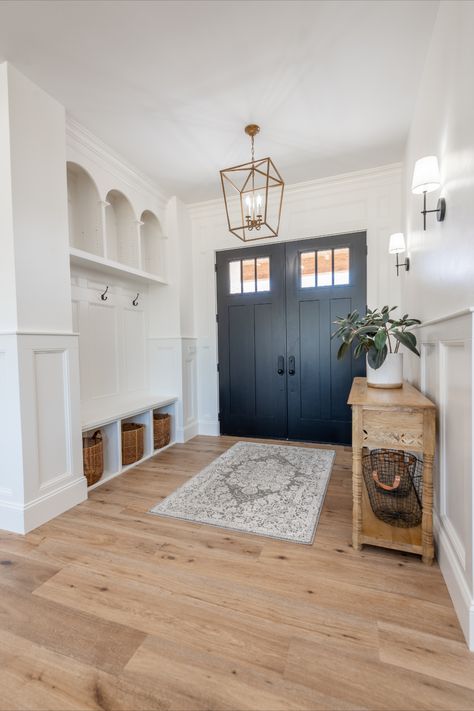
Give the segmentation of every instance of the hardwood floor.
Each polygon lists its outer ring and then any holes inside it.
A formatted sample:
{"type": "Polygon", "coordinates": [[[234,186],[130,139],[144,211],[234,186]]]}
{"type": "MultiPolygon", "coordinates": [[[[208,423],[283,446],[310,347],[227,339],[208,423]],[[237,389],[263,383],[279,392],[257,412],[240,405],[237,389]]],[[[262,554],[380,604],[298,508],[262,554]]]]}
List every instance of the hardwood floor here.
{"type": "Polygon", "coordinates": [[[238,440],[231,438],[200,437],[172,448],[92,492],[88,501],[26,536],[0,533],[0,710],[37,709],[65,711],[82,709],[163,710],[232,710],[407,709],[474,709],[474,655],[468,652],[438,565],[427,567],[416,556],[368,548],[356,553],[351,547],[351,450],[338,447],[336,462],[313,546],[300,545],[149,515],[148,509],[238,440]]]}

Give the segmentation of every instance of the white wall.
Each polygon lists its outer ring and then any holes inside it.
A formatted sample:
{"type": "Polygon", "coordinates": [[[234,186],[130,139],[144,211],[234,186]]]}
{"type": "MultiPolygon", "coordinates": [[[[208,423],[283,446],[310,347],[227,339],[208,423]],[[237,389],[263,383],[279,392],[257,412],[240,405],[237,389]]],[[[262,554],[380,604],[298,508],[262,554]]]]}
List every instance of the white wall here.
{"type": "Polygon", "coordinates": [[[474,302],[474,281],[473,277],[474,249],[474,47],[473,39],[474,21],[474,3],[455,0],[441,3],[422,79],[406,151],[406,228],[411,268],[405,279],[404,289],[407,303],[424,321],[462,309],[474,302]],[[438,196],[443,195],[447,202],[447,214],[444,222],[438,223],[434,215],[427,215],[427,232],[422,231],[422,196],[411,195],[410,186],[415,160],[429,154],[438,155],[442,184],[441,191],[427,194],[428,208],[435,208],[438,196]]]}
{"type": "Polygon", "coordinates": [[[441,3],[420,86],[418,98],[407,145],[405,167],[406,232],[411,266],[409,273],[403,274],[403,309],[426,322],[420,332],[422,351],[421,363],[411,360],[411,379],[422,387],[439,406],[438,469],[435,482],[435,521],[437,525],[438,557],[468,643],[474,650],[473,505],[472,417],[472,316],[469,309],[474,303],[474,42],[474,3],[455,0],[441,3]],[[410,194],[411,179],[415,160],[429,154],[437,154],[442,177],[441,191],[428,194],[428,208],[434,208],[440,194],[447,199],[446,221],[438,223],[434,215],[428,215],[427,231],[422,231],[422,197],[410,194]]]}
{"type": "Polygon", "coordinates": [[[10,65],[4,63],[3,72],[8,88],[11,184],[15,264],[16,310],[16,327],[23,331],[71,331],[70,290],[68,275],[69,258],[67,240],[67,206],[65,172],[64,108],[10,65]]]}
{"type": "MultiPolygon", "coordinates": [[[[396,276],[393,258],[388,253],[389,234],[400,230],[402,221],[401,200],[402,171],[400,164],[285,187],[281,227],[278,241],[302,239],[338,233],[366,230],[368,243],[368,303],[373,306],[387,303],[398,305],[401,299],[400,282],[396,276]]],[[[199,431],[204,434],[218,434],[218,381],[216,369],[217,358],[216,303],[214,264],[216,250],[236,248],[245,244],[228,232],[222,199],[190,205],[192,228],[194,274],[194,304],[195,334],[197,338],[199,431]]]]}

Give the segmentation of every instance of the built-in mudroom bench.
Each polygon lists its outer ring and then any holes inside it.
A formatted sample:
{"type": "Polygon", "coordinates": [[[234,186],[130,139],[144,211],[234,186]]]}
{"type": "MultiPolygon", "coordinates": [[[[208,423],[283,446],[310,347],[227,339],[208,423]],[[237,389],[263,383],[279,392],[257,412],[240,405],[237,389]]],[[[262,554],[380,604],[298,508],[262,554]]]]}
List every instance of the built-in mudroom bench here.
{"type": "Polygon", "coordinates": [[[154,455],[167,449],[175,443],[175,430],[177,397],[146,396],[140,398],[136,396],[128,398],[108,398],[83,407],[81,414],[83,436],[90,436],[99,430],[102,436],[104,469],[101,479],[96,483],[89,487],[89,491],[96,488],[132,467],[137,465],[154,455]],[[130,465],[122,465],[121,423],[133,422],[144,425],[144,455],[140,460],[130,465]],[[153,434],[153,416],[158,413],[171,415],[171,436],[169,444],[161,448],[155,449],[153,434]]]}
{"type": "Polygon", "coordinates": [[[192,436],[195,430],[194,384],[195,344],[183,343],[180,337],[180,311],[175,309],[176,276],[170,243],[176,233],[177,207],[166,200],[147,179],[136,173],[83,130],[72,122],[68,127],[67,174],[72,322],[78,346],[80,405],[84,471],[90,491],[173,445],[192,436]],[[183,407],[183,392],[188,393],[188,403],[183,407]],[[175,279],[168,280],[169,268],[175,279]],[[170,415],[158,419],[154,415],[170,415]],[[134,453],[130,451],[134,437],[134,453]],[[156,434],[161,427],[161,438],[156,434]]]}

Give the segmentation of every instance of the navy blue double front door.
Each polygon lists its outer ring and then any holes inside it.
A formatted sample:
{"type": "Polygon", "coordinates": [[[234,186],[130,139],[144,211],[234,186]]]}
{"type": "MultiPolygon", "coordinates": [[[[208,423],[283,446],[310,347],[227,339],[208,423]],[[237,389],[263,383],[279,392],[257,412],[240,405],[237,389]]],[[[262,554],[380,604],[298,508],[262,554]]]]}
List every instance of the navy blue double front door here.
{"type": "Polygon", "coordinates": [[[217,254],[217,281],[220,424],[222,434],[242,436],[269,437],[332,443],[351,443],[351,412],[346,403],[353,377],[364,374],[364,359],[356,361],[349,357],[337,362],[338,344],[330,339],[335,319],[356,309],[363,313],[366,307],[366,232],[222,251],[217,254]]]}

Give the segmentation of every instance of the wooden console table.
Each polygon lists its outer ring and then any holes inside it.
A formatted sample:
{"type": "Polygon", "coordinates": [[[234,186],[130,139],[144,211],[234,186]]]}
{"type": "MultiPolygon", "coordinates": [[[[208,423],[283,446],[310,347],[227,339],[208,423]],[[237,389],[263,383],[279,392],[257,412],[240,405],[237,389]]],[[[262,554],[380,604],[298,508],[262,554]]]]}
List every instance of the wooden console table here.
{"type": "Polygon", "coordinates": [[[421,554],[424,563],[431,564],[434,556],[432,529],[432,509],[433,499],[432,472],[435,447],[435,405],[415,388],[406,382],[400,389],[381,389],[368,387],[365,378],[354,378],[348,402],[352,406],[353,490],[353,548],[359,551],[363,543],[421,554]],[[421,524],[412,528],[401,528],[392,526],[377,518],[372,511],[362,473],[362,456],[364,448],[372,449],[379,448],[393,449],[423,454],[423,507],[421,524]]]}

